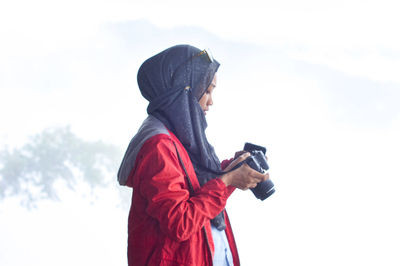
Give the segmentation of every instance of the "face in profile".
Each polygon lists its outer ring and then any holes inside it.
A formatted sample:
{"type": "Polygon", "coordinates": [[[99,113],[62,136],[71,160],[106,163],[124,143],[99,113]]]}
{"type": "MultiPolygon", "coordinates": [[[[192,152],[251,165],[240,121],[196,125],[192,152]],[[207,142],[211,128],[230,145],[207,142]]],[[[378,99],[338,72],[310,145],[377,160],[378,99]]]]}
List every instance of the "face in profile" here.
{"type": "Polygon", "coordinates": [[[205,115],[207,114],[205,113],[209,110],[209,106],[213,105],[212,94],[216,86],[216,73],[210,85],[205,92],[201,98],[200,97],[199,103],[205,115]]]}

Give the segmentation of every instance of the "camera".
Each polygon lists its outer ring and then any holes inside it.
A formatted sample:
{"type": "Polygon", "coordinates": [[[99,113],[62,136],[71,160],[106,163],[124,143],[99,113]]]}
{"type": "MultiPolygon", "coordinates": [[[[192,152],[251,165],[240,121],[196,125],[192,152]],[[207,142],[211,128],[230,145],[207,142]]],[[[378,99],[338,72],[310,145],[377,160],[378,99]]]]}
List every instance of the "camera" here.
{"type": "MultiPolygon", "coordinates": [[[[244,150],[251,154],[245,161],[251,168],[261,173],[265,173],[269,168],[265,155],[267,149],[264,147],[249,143],[245,143],[244,150]]],[[[268,179],[268,180],[258,183],[256,187],[250,189],[256,197],[261,200],[264,200],[273,194],[275,191],[274,185],[272,181],[268,179]]]]}

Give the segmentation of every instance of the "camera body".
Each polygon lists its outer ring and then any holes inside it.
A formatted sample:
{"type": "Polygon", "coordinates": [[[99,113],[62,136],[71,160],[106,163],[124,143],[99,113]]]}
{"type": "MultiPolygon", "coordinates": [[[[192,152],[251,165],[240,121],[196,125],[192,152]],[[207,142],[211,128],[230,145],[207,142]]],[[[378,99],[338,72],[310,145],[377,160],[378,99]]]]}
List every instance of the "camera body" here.
{"type": "MultiPolygon", "coordinates": [[[[255,145],[250,143],[246,143],[244,147],[244,151],[250,152],[251,155],[247,158],[246,158],[245,162],[253,169],[261,173],[265,173],[269,168],[265,155],[266,151],[266,148],[261,146],[255,145]]],[[[274,193],[275,191],[274,185],[272,181],[268,179],[268,180],[258,183],[256,187],[251,189],[251,190],[256,197],[261,200],[264,200],[274,193]]]]}
{"type": "Polygon", "coordinates": [[[265,173],[269,168],[268,164],[265,157],[264,153],[258,150],[255,150],[250,152],[251,155],[244,161],[251,167],[251,168],[261,173],[265,173]]]}

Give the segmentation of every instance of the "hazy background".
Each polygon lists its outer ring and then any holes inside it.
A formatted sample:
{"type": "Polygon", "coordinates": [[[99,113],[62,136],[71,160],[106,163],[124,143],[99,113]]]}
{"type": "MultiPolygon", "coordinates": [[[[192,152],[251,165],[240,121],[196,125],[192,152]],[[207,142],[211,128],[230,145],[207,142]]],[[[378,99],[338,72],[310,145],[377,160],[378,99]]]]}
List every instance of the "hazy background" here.
{"type": "Polygon", "coordinates": [[[116,185],[116,172],[126,146],[146,116],[147,103],[140,95],[136,81],[137,69],[144,60],[170,46],[183,43],[210,49],[221,64],[213,105],[208,115],[208,137],[221,159],[230,157],[248,141],[266,146],[276,193],[264,202],[257,201],[251,192],[235,191],[227,206],[243,265],[400,265],[399,165],[400,133],[400,47],[398,5],[395,1],[230,1],[84,1],[3,1],[0,5],[0,190],[0,265],[126,265],[127,220],[130,190],[116,185]]]}

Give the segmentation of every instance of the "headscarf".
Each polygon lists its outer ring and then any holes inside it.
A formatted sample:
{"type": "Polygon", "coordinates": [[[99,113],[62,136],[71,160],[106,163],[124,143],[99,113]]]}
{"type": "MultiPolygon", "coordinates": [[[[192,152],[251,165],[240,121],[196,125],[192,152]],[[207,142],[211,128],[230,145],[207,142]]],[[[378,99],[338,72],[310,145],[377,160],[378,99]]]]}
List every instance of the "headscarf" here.
{"type": "MultiPolygon", "coordinates": [[[[200,99],[209,87],[218,68],[219,64],[209,53],[189,45],[178,45],[167,49],[152,57],[145,61],[139,69],[137,78],[139,87],[141,93],[149,102],[147,112],[160,120],[168,129],[174,133],[186,149],[193,164],[199,182],[201,186],[217,176],[211,171],[221,171],[220,161],[215,153],[214,149],[209,143],[206,137],[205,131],[207,124],[204,113],[199,103],[200,99]]],[[[225,223],[223,214],[222,212],[211,221],[220,230],[225,229],[225,223]]]]}

